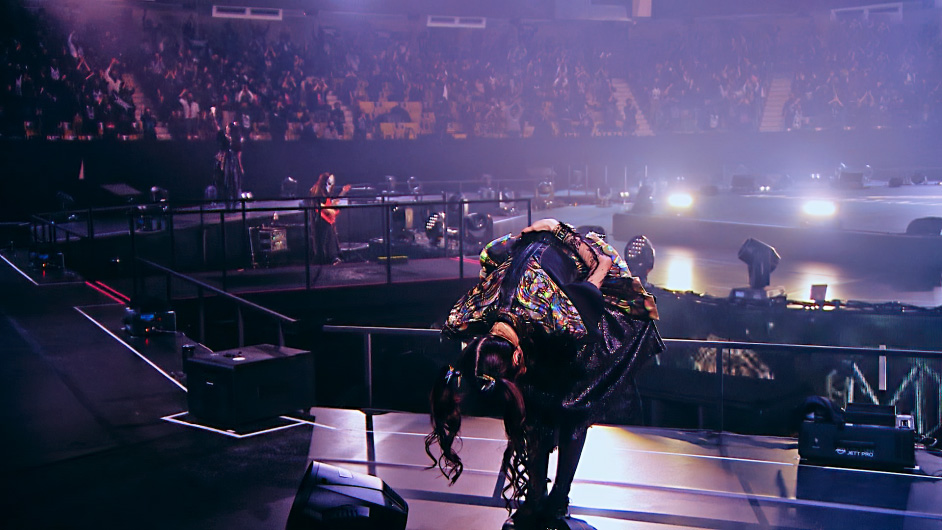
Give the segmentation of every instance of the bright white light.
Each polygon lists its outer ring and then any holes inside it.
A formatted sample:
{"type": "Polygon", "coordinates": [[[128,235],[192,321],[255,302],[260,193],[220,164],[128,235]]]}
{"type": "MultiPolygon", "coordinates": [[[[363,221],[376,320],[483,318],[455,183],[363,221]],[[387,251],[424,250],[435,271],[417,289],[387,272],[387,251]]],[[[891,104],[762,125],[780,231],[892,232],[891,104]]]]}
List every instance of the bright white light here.
{"type": "Polygon", "coordinates": [[[818,199],[814,200],[810,200],[805,202],[802,209],[805,214],[810,216],[822,218],[825,217],[831,217],[835,215],[837,211],[837,206],[833,201],[827,200],[818,199]]]}
{"type": "Polygon", "coordinates": [[[669,195],[667,201],[670,206],[674,208],[678,208],[685,209],[691,207],[693,203],[693,197],[688,193],[683,193],[679,192],[677,193],[673,193],[669,195]]]}

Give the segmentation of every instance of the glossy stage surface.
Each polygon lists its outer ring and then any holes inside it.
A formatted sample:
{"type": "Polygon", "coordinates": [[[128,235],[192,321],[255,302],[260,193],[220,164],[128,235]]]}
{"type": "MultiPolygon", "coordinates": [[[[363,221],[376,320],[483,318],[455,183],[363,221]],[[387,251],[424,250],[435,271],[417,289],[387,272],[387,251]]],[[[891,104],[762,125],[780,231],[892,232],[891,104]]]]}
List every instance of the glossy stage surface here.
{"type": "MultiPolygon", "coordinates": [[[[3,423],[0,508],[4,528],[19,529],[167,529],[283,529],[307,463],[312,459],[381,477],[410,504],[409,530],[498,529],[506,516],[499,493],[498,465],[504,444],[502,427],[492,418],[469,418],[463,428],[466,473],[453,488],[429,465],[422,443],[429,425],[426,415],[401,413],[370,414],[355,410],[313,408],[244,429],[214,430],[186,420],[187,401],[179,346],[186,338],[174,333],[134,340],[120,330],[123,304],[80,280],[37,281],[0,262],[0,368],[3,423]]],[[[917,451],[918,470],[911,473],[890,473],[803,466],[798,463],[796,439],[751,437],[712,432],[600,426],[592,428],[572,492],[572,514],[599,529],[738,529],[781,528],[942,529],[942,460],[923,451],[917,451]]]]}

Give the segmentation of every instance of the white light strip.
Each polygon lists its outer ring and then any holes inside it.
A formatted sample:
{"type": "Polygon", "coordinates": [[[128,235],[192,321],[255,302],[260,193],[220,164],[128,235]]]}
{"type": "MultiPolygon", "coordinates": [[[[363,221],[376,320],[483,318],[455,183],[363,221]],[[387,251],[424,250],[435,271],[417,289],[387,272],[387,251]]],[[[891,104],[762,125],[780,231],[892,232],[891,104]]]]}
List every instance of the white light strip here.
{"type": "Polygon", "coordinates": [[[288,416],[279,416],[279,418],[300,423],[307,424],[314,426],[323,427],[323,425],[319,425],[312,421],[288,416]]]}
{"type": "MultiPolygon", "coordinates": [[[[410,432],[377,430],[344,428],[332,426],[321,423],[315,423],[291,417],[282,416],[282,418],[309,423],[319,428],[324,428],[337,431],[344,431],[355,434],[366,434],[371,433],[375,435],[387,436],[396,435],[418,437],[424,437],[428,434],[410,432]]],[[[502,439],[479,437],[471,437],[461,436],[461,440],[465,441],[469,440],[489,442],[496,442],[506,444],[506,439],[502,439]]]]}
{"type": "Polygon", "coordinates": [[[217,429],[212,427],[191,422],[183,421],[176,418],[189,412],[182,412],[172,415],[160,418],[165,421],[189,427],[191,427],[227,436],[238,439],[242,439],[287,429],[307,424],[314,425],[313,423],[303,420],[284,416],[280,416],[280,418],[293,421],[295,423],[243,434],[239,434],[230,430],[217,429]]]}
{"type": "MultiPolygon", "coordinates": [[[[861,505],[847,504],[834,501],[819,501],[763,494],[710,490],[689,486],[670,486],[636,483],[581,479],[575,478],[572,483],[588,484],[605,487],[626,488],[657,491],[674,492],[699,496],[751,500],[773,504],[826,507],[844,510],[872,513],[912,516],[920,516],[932,519],[939,519],[938,514],[931,513],[861,505]]],[[[928,477],[924,475],[918,475],[919,480],[928,477]]],[[[846,470],[846,468],[828,468],[826,469],[846,470]]],[[[910,478],[915,476],[910,474],[910,478]]]]}
{"type": "Polygon", "coordinates": [[[3,259],[7,264],[24,277],[34,285],[38,286],[39,284],[28,275],[16,266],[0,253],[0,259],[3,259]]]}
{"type": "Polygon", "coordinates": [[[174,378],[127,343],[89,315],[76,306],[73,308],[109,335],[127,348],[145,362],[184,391],[187,391],[186,387],[174,378]]]}
{"type": "Polygon", "coordinates": [[[619,452],[625,452],[645,454],[673,456],[694,458],[714,460],[755,463],[781,465],[786,465],[791,466],[796,464],[789,462],[785,462],[734,457],[713,455],[693,454],[662,451],[656,451],[629,449],[620,449],[619,452]]]}

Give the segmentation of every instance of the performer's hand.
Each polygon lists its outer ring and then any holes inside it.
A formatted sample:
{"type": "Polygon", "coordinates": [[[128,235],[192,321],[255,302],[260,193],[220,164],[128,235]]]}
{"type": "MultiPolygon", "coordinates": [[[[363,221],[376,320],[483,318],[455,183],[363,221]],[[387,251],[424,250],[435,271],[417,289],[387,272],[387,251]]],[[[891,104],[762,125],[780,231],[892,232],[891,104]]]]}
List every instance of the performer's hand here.
{"type": "Polygon", "coordinates": [[[599,250],[610,257],[615,261],[622,258],[618,252],[613,246],[609,244],[596,233],[595,232],[591,232],[585,236],[585,238],[597,242],[599,246],[599,250]]]}
{"type": "Polygon", "coordinates": [[[341,192],[342,194],[346,194],[352,187],[353,186],[349,184],[342,186],[342,190],[341,192]]]}
{"type": "Polygon", "coordinates": [[[600,288],[604,279],[613,265],[613,258],[606,254],[601,254],[597,256],[598,260],[598,264],[587,279],[588,282],[600,288]]]}
{"type": "Polygon", "coordinates": [[[553,231],[559,225],[559,221],[555,219],[549,218],[545,218],[547,219],[542,219],[535,222],[527,228],[523,229],[522,233],[525,233],[537,231],[553,231]]]}

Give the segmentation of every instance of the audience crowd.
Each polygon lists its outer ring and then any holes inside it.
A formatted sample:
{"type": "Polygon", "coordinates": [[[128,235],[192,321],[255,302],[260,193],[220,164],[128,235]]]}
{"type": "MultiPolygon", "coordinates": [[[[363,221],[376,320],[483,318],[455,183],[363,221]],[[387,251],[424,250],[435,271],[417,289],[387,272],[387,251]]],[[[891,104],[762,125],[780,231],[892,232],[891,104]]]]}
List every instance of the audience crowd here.
{"type": "Polygon", "coordinates": [[[0,58],[4,65],[0,90],[0,137],[120,137],[213,139],[220,128],[235,121],[253,138],[288,139],[406,138],[421,134],[486,137],[588,136],[638,133],[637,108],[654,132],[758,131],[775,65],[795,70],[791,94],[782,111],[788,129],[924,125],[939,122],[942,105],[942,41],[938,26],[926,26],[914,36],[911,26],[858,22],[831,22],[822,30],[810,23],[805,33],[784,35],[768,23],[724,21],[667,26],[654,37],[617,37],[618,31],[567,28],[557,23],[538,25],[511,23],[474,31],[405,27],[392,30],[366,26],[326,27],[321,25],[236,21],[124,11],[120,32],[103,24],[67,22],[46,13],[8,6],[0,23],[0,58]],[[634,100],[625,102],[623,84],[632,88],[634,100]]]}
{"type": "Polygon", "coordinates": [[[67,32],[42,10],[32,14],[6,3],[0,18],[0,53],[2,84],[0,88],[0,136],[44,137],[68,134],[95,136],[112,136],[131,134],[135,128],[136,116],[133,102],[134,86],[127,81],[123,64],[114,58],[120,48],[116,34],[103,28],[89,27],[80,39],[72,32],[67,32]]]}
{"type": "Polygon", "coordinates": [[[783,109],[788,129],[815,128],[852,128],[916,126],[940,122],[942,106],[942,42],[939,25],[922,26],[914,35],[911,26],[855,20],[829,25],[826,33],[810,31],[793,45],[793,54],[797,62],[790,96],[783,109]]]}
{"type": "Polygon", "coordinates": [[[635,90],[635,95],[655,132],[692,132],[716,130],[757,130],[765,102],[772,64],[772,50],[776,35],[772,27],[729,23],[704,24],[667,31],[655,41],[641,41],[623,63],[627,68],[624,74],[635,90]]]}

